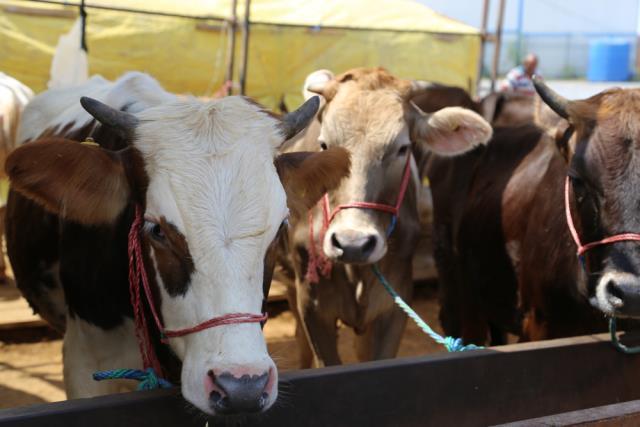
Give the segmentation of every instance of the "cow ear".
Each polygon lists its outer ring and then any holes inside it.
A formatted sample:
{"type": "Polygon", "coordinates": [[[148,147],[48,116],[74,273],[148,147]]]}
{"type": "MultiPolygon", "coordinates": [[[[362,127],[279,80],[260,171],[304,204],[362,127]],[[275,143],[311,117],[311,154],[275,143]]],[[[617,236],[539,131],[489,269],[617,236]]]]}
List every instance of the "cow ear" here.
{"type": "Polygon", "coordinates": [[[339,147],[333,147],[321,152],[296,152],[281,154],[275,160],[276,167],[287,196],[287,203],[291,214],[294,220],[301,217],[320,200],[324,194],[336,188],[344,177],[348,176],[350,169],[350,156],[347,150],[339,147]]]}
{"type": "Polygon", "coordinates": [[[413,139],[419,143],[424,144],[432,151],[443,156],[452,156],[464,153],[479,145],[487,144],[492,135],[492,127],[481,116],[470,110],[459,107],[448,107],[431,114],[426,114],[418,110],[413,123],[413,139]]]}
{"type": "Polygon", "coordinates": [[[118,153],[105,150],[97,146],[92,146],[64,139],[49,139],[26,144],[13,151],[7,158],[5,168],[11,182],[11,188],[26,197],[41,205],[47,210],[64,218],[84,224],[92,225],[113,223],[127,205],[131,193],[123,163],[118,153]]]}

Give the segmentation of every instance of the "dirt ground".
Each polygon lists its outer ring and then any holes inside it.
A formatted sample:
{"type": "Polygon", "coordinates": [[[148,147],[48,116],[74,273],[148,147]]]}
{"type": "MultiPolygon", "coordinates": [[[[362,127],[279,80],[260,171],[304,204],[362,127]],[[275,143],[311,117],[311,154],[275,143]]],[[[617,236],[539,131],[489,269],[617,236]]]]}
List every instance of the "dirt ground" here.
{"type": "MultiPolygon", "coordinates": [[[[58,339],[51,339],[32,343],[8,343],[0,341],[0,408],[15,407],[64,400],[65,396],[62,375],[62,341],[58,339]]],[[[294,336],[294,321],[290,311],[286,310],[268,320],[265,331],[270,352],[281,371],[298,368],[298,351],[294,336]]],[[[408,322],[399,353],[399,357],[413,356],[443,351],[443,349],[434,343],[412,323],[408,322]]],[[[430,286],[421,286],[416,289],[416,297],[413,306],[430,325],[440,332],[437,319],[438,307],[435,295],[435,288],[430,286]]],[[[340,331],[340,352],[345,363],[356,363],[356,358],[353,349],[353,333],[350,329],[342,327],[340,331]]]]}

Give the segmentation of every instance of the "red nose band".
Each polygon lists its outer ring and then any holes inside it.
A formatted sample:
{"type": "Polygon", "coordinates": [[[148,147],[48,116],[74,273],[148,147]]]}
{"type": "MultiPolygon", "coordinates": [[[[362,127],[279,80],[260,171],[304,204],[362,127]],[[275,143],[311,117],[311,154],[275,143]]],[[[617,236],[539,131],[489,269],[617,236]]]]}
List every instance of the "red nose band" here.
{"type": "Polygon", "coordinates": [[[130,296],[134,312],[135,330],[145,369],[151,367],[158,373],[163,372],[152,345],[145,316],[143,312],[140,288],[140,282],[157,327],[161,334],[161,338],[164,343],[167,338],[178,337],[198,332],[206,329],[224,325],[246,323],[257,323],[266,321],[268,314],[231,313],[213,318],[191,327],[180,329],[170,330],[165,328],[161,320],[155,305],[143,259],[141,240],[141,231],[143,223],[142,209],[136,205],[135,212],[135,217],[129,232],[128,243],[130,296]]]}
{"type": "Polygon", "coordinates": [[[319,280],[319,272],[323,277],[327,277],[331,274],[332,262],[322,254],[322,242],[330,224],[338,213],[343,210],[353,208],[376,210],[391,214],[391,221],[386,233],[388,237],[393,231],[396,225],[401,205],[404,199],[410,178],[411,172],[411,152],[409,151],[405,164],[404,170],[398,193],[396,203],[392,205],[370,202],[362,202],[358,201],[339,205],[335,207],[332,212],[330,205],[329,197],[326,192],[321,201],[322,215],[322,228],[320,232],[319,241],[320,251],[316,248],[313,221],[313,211],[309,210],[308,218],[309,226],[309,259],[307,269],[306,279],[311,283],[317,283],[319,280]]]}
{"type": "Polygon", "coordinates": [[[572,236],[577,246],[577,256],[582,257],[589,250],[595,247],[624,241],[640,241],[640,234],[632,233],[624,233],[605,238],[601,240],[588,243],[582,244],[573,219],[570,206],[570,179],[567,175],[565,182],[565,190],[564,194],[565,202],[565,211],[567,223],[572,236]]]}

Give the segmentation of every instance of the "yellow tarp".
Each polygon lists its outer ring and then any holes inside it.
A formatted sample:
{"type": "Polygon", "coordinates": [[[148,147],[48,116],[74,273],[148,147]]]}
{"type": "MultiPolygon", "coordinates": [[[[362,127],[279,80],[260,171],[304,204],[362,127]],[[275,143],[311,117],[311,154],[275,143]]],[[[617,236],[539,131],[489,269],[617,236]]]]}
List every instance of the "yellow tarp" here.
{"type": "MultiPolygon", "coordinates": [[[[315,69],[328,68],[337,73],[356,66],[384,66],[400,77],[428,80],[470,88],[475,84],[480,43],[478,30],[437,14],[425,6],[411,0],[252,0],[251,5],[251,25],[247,83],[247,93],[273,108],[283,97],[290,107],[301,102],[301,87],[306,76],[315,69]]],[[[228,33],[222,19],[230,16],[231,0],[148,0],[87,0],[86,4],[128,10],[112,11],[88,7],[87,37],[90,73],[112,79],[129,70],[145,71],[157,78],[168,91],[198,95],[210,95],[222,85],[225,75],[228,33]],[[136,11],[181,15],[181,17],[155,15],[136,11]]],[[[38,92],[46,88],[52,56],[59,37],[70,29],[77,14],[77,7],[12,0],[0,0],[0,70],[17,78],[38,92]]],[[[236,57],[236,82],[240,58],[241,37],[238,31],[236,57]]],[[[239,0],[238,13],[240,20],[245,13],[239,0]]]]}

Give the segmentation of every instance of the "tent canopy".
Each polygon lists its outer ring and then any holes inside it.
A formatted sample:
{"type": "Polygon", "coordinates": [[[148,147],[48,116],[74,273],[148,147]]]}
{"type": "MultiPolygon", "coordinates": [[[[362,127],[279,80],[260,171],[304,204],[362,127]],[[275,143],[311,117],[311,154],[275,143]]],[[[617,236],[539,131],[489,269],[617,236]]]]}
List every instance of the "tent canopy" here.
{"type": "MultiPolygon", "coordinates": [[[[339,73],[356,66],[383,66],[400,77],[435,81],[471,89],[475,84],[481,36],[476,29],[440,15],[419,3],[409,0],[252,0],[250,14],[251,25],[248,64],[247,93],[272,107],[284,100],[291,108],[301,102],[301,86],[309,73],[320,68],[327,68],[339,73]]],[[[129,70],[144,70],[157,78],[169,91],[209,96],[224,83],[229,32],[224,20],[230,18],[232,0],[191,0],[187,1],[159,0],[87,0],[87,37],[90,72],[112,79],[129,70]]],[[[0,42],[4,51],[0,58],[0,70],[17,78],[37,91],[45,89],[52,56],[59,37],[70,29],[78,12],[78,5],[42,3],[16,0],[0,0],[0,42]]],[[[240,54],[240,42],[236,46],[236,81],[240,54]]],[[[244,1],[238,0],[238,17],[242,20],[244,1]]]]}

